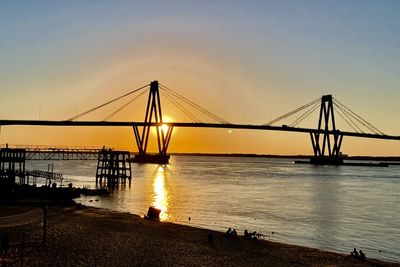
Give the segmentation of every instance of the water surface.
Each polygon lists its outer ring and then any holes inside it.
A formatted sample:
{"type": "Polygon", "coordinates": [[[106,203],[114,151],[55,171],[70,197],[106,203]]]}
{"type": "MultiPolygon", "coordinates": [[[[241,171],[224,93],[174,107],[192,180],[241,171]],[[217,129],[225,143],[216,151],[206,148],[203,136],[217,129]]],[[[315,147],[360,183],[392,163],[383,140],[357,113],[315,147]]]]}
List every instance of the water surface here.
{"type": "MultiPolygon", "coordinates": [[[[225,231],[229,227],[235,228],[241,234],[246,229],[265,234],[267,238],[275,241],[308,246],[327,250],[347,253],[354,247],[361,249],[370,257],[400,262],[400,166],[391,166],[387,168],[380,168],[345,166],[336,167],[329,166],[296,165],[289,159],[187,156],[172,156],[170,165],[164,166],[141,164],[132,164],[133,179],[130,187],[120,188],[107,197],[83,197],[77,200],[83,204],[143,215],[149,206],[154,206],[162,210],[161,216],[162,220],[225,231]]],[[[54,170],[62,172],[66,178],[64,184],[71,182],[76,186],[95,187],[95,176],[97,161],[54,161],[54,170]]],[[[27,168],[47,169],[48,161],[29,161],[27,168]]]]}

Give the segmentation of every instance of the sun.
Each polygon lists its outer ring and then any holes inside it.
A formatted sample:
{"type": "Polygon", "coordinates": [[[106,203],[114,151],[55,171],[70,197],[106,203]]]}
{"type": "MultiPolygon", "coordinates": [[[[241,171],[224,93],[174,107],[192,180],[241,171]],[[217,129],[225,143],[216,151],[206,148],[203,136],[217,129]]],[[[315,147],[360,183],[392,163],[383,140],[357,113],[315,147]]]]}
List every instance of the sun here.
{"type": "Polygon", "coordinates": [[[161,126],[161,129],[165,135],[167,133],[169,128],[168,125],[164,124],[161,126]]]}
{"type": "MultiPolygon", "coordinates": [[[[174,121],[170,116],[164,115],[163,116],[163,122],[168,123],[168,122],[172,122],[174,121]]],[[[168,132],[169,128],[170,127],[166,124],[163,124],[161,127],[162,130],[165,135],[168,132]]]]}

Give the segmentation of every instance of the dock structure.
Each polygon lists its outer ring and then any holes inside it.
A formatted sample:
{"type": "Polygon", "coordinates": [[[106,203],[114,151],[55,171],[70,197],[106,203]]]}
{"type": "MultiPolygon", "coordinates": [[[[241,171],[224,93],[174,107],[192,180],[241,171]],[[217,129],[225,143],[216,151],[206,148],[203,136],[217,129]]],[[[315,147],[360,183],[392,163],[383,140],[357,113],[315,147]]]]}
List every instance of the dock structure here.
{"type": "Polygon", "coordinates": [[[108,149],[103,148],[98,155],[98,160],[96,176],[96,185],[101,187],[106,186],[111,187],[116,186],[120,184],[126,184],[127,179],[130,183],[132,178],[131,169],[131,160],[129,151],[115,151],[108,149]]]}
{"type": "Polygon", "coordinates": [[[16,145],[0,144],[0,148],[13,148],[25,149],[25,156],[26,160],[53,160],[51,161],[60,160],[97,160],[99,151],[101,151],[102,147],[78,146],[66,146],[44,145],[16,145]]]}
{"type": "Polygon", "coordinates": [[[96,160],[98,156],[99,151],[101,151],[101,148],[93,147],[77,147],[55,146],[30,146],[25,149],[27,153],[26,158],[28,160],[96,160]]]}
{"type": "Polygon", "coordinates": [[[53,172],[53,164],[48,164],[48,171],[36,170],[25,170],[26,153],[26,149],[20,148],[9,148],[7,144],[5,147],[0,149],[0,184],[8,186],[16,183],[23,184],[30,184],[30,177],[32,185],[36,185],[38,178],[42,178],[46,179],[45,185],[48,186],[57,181],[59,181],[62,185],[63,178],[63,174],[53,172]]]}
{"type": "Polygon", "coordinates": [[[36,170],[26,171],[26,176],[25,174],[26,179],[26,183],[29,184],[29,178],[32,177],[32,185],[36,185],[38,177],[39,178],[44,178],[45,180],[45,186],[51,186],[54,182],[59,182],[61,186],[64,178],[62,173],[57,173],[53,172],[53,168],[51,166],[51,170],[45,171],[40,170],[36,170]]]}
{"type": "Polygon", "coordinates": [[[25,178],[25,165],[26,153],[25,149],[16,149],[7,147],[0,149],[0,184],[6,184],[10,185],[15,183],[15,177],[19,177],[21,183],[25,178]]]}

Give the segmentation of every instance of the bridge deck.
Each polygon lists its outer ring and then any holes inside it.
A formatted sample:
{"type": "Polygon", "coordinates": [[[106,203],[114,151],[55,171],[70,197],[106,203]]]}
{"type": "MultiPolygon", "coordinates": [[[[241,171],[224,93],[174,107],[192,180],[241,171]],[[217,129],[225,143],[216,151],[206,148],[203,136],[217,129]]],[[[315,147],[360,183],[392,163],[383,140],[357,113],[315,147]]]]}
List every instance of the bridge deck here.
{"type": "MultiPolygon", "coordinates": [[[[335,130],[337,131],[329,131],[307,128],[302,128],[286,126],[257,125],[235,124],[202,123],[173,122],[163,123],[163,124],[174,127],[189,128],[212,128],[235,129],[262,130],[308,133],[326,133],[330,134],[339,133],[344,136],[378,139],[393,140],[400,140],[400,136],[382,135],[378,134],[362,133],[335,130]]],[[[119,122],[97,121],[52,121],[30,120],[0,120],[0,126],[18,125],[33,126],[80,126],[121,127],[144,126],[161,126],[160,123],[130,122],[125,122],[121,121],[119,122]]]]}

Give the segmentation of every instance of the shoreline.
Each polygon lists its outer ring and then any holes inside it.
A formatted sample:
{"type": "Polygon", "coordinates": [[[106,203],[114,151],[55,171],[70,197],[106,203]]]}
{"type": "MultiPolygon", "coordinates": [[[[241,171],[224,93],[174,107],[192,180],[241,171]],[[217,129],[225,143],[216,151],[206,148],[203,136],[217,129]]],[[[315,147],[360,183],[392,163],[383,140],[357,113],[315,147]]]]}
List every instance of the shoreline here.
{"type": "MultiPolygon", "coordinates": [[[[50,206],[48,210],[47,245],[27,246],[24,261],[25,266],[51,266],[55,265],[74,266],[163,266],[167,265],[178,266],[319,266],[400,266],[400,264],[367,258],[366,262],[350,257],[350,250],[348,255],[334,252],[323,251],[318,249],[263,240],[248,240],[240,236],[236,239],[226,237],[222,232],[170,222],[161,222],[146,220],[137,215],[81,205],[74,205],[66,207],[50,206]],[[208,243],[208,235],[212,235],[212,244],[208,243]]],[[[18,253],[10,252],[10,261],[18,260],[18,253]]]]}
{"type": "MultiPolygon", "coordinates": [[[[176,152],[172,152],[168,155],[175,156],[188,156],[211,157],[232,157],[239,158],[237,157],[250,158],[256,158],[289,159],[309,159],[313,157],[313,155],[287,155],[263,154],[241,153],[194,153],[176,152]]],[[[348,160],[361,161],[366,161],[370,160],[375,161],[387,161],[400,162],[400,156],[380,156],[358,155],[352,156],[346,156],[342,159],[348,160]]],[[[138,152],[130,152],[132,155],[138,152]]]]}

